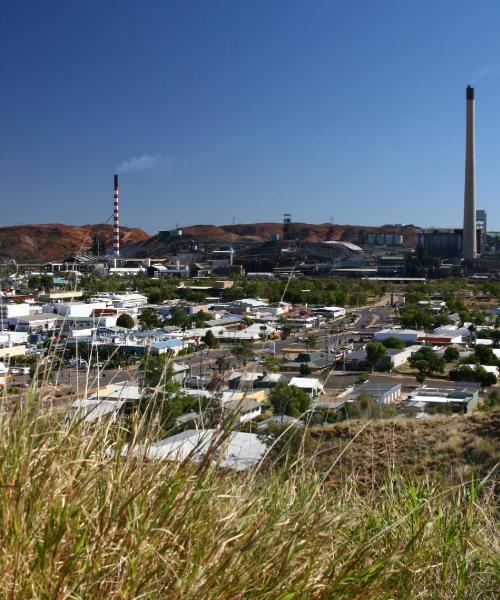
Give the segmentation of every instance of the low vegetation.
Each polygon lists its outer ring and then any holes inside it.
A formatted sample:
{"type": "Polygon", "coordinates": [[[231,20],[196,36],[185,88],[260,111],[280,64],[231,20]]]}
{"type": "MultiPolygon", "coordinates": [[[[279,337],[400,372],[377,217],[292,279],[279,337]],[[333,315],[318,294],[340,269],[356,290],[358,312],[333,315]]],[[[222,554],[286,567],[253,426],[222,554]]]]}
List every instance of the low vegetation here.
{"type": "MultiPolygon", "coordinates": [[[[367,421],[316,428],[308,437],[297,428],[278,435],[263,466],[241,474],[221,471],[209,460],[182,464],[120,457],[124,435],[118,426],[104,423],[92,430],[79,423],[66,424],[49,416],[41,416],[34,402],[16,411],[3,414],[0,423],[0,531],[0,596],[6,598],[96,598],[271,599],[319,598],[362,599],[399,598],[495,598],[498,590],[498,551],[493,481],[495,449],[484,429],[498,427],[498,416],[493,413],[441,422],[378,424],[367,421]],[[440,480],[428,476],[437,456],[450,457],[445,466],[456,477],[440,480]],[[403,450],[416,467],[411,471],[395,458],[403,450]],[[458,465],[470,461],[473,470],[458,472],[458,465]],[[484,470],[474,470],[476,464],[484,465],[484,470]]],[[[133,431],[140,431],[140,423],[133,420],[133,431]]]]}

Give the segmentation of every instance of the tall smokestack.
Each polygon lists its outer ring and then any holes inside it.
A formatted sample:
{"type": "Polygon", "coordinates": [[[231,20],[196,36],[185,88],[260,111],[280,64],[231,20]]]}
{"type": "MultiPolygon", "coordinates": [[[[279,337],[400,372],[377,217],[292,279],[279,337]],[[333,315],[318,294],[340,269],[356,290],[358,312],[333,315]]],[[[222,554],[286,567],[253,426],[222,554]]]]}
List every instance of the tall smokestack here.
{"type": "Polygon", "coordinates": [[[116,173],[114,176],[114,209],[113,216],[114,214],[113,233],[113,256],[118,257],[120,254],[120,238],[119,215],[119,197],[118,176],[116,173]]]}
{"type": "Polygon", "coordinates": [[[474,260],[477,256],[476,208],[475,173],[475,107],[474,88],[468,85],[466,89],[466,148],[465,171],[464,208],[463,237],[463,257],[468,260],[474,260]]]}

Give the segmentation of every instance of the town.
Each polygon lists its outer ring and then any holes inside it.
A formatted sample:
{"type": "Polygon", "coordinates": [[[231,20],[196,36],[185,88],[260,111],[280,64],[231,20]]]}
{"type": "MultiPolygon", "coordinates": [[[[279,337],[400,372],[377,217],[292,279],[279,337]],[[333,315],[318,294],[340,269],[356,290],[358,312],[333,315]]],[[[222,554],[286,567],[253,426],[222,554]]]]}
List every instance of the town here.
{"type": "MultiPolygon", "coordinates": [[[[500,362],[499,283],[460,279],[394,284],[379,281],[299,278],[277,279],[152,278],[144,275],[128,278],[114,274],[106,278],[69,272],[65,276],[28,271],[4,276],[0,312],[2,326],[0,354],[1,384],[4,389],[4,405],[15,406],[36,389],[57,413],[89,423],[103,418],[126,419],[137,409],[144,397],[162,398],[162,425],[178,454],[179,440],[192,449],[193,439],[227,422],[245,443],[241,463],[250,466],[248,453],[258,460],[265,451],[258,435],[272,426],[307,427],[361,417],[423,419],[437,413],[451,416],[497,405],[499,397],[497,386],[500,362]]],[[[163,452],[169,453],[163,439],[163,452]]]]}

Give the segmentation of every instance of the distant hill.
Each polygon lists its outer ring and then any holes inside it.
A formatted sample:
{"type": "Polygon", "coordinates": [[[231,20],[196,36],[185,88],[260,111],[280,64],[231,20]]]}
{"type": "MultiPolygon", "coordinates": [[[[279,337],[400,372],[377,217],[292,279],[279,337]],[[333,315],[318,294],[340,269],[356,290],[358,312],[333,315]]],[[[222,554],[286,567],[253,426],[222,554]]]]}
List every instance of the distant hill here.
{"type": "MultiPolygon", "coordinates": [[[[0,258],[12,258],[18,260],[60,260],[75,252],[84,251],[91,249],[94,234],[100,234],[107,248],[112,249],[112,225],[101,224],[77,226],[73,226],[61,224],[35,224],[33,225],[23,225],[0,228],[0,258]]],[[[141,229],[121,227],[122,246],[125,246],[148,239],[149,235],[141,229]]]]}
{"type": "MultiPolygon", "coordinates": [[[[59,224],[35,224],[0,228],[0,258],[12,258],[18,260],[60,260],[75,252],[91,249],[93,234],[99,234],[110,251],[112,244],[112,225],[101,224],[74,226],[59,224]]],[[[360,242],[364,233],[403,233],[405,247],[415,247],[418,233],[422,229],[413,225],[397,225],[369,226],[356,225],[292,223],[290,227],[290,237],[307,242],[334,241],[360,242]]],[[[273,234],[278,234],[283,239],[283,223],[250,223],[218,226],[212,225],[195,225],[182,228],[184,238],[206,241],[235,242],[239,241],[268,242],[273,234]]],[[[132,257],[147,254],[152,250],[162,250],[164,243],[159,244],[159,235],[150,237],[146,232],[138,228],[121,227],[122,247],[130,250],[123,253],[132,257]]]]}
{"type": "MultiPolygon", "coordinates": [[[[415,247],[417,234],[422,228],[412,225],[389,225],[376,226],[346,225],[325,223],[321,224],[291,223],[290,228],[291,236],[297,239],[314,242],[323,241],[343,241],[354,242],[358,241],[361,233],[402,233],[404,237],[404,244],[408,247],[415,247]]],[[[202,240],[212,240],[224,241],[243,240],[268,241],[273,234],[283,235],[283,223],[254,223],[252,224],[242,224],[215,226],[211,225],[198,225],[182,228],[183,235],[202,240]]]]}
{"type": "MultiPolygon", "coordinates": [[[[264,243],[269,242],[272,236],[277,234],[283,240],[283,223],[250,223],[218,226],[212,225],[195,225],[182,228],[182,237],[170,237],[157,234],[144,241],[139,242],[128,247],[126,255],[133,257],[150,256],[160,256],[181,252],[182,241],[193,240],[204,242],[253,243],[257,242],[264,243]]],[[[321,224],[291,223],[289,231],[289,238],[306,242],[315,243],[327,241],[340,241],[364,244],[365,233],[401,233],[403,237],[403,245],[408,248],[415,248],[417,241],[417,234],[423,229],[413,225],[386,225],[378,226],[344,225],[325,223],[321,224]]]]}

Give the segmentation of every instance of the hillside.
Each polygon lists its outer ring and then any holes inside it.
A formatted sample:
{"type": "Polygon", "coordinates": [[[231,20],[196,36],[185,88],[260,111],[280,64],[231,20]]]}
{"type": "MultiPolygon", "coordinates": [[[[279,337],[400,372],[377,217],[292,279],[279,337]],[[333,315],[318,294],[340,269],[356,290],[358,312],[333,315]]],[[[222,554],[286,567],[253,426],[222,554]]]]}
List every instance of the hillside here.
{"type": "MultiPolygon", "coordinates": [[[[102,237],[107,248],[111,249],[112,243],[112,225],[102,224],[75,226],[60,224],[36,224],[32,225],[23,225],[0,228],[0,258],[20,260],[61,260],[73,253],[90,249],[93,235],[98,234],[102,237]]],[[[122,237],[122,245],[128,245],[148,239],[148,234],[141,229],[121,227],[122,237]]]]}
{"type": "MultiPolygon", "coordinates": [[[[60,260],[74,252],[90,250],[93,233],[101,235],[108,250],[112,244],[112,225],[101,224],[74,226],[59,224],[34,224],[5,227],[0,228],[0,258],[20,260],[60,260]]],[[[291,237],[307,242],[338,241],[358,242],[364,233],[403,233],[405,247],[414,247],[420,228],[412,225],[385,225],[378,227],[351,225],[292,223],[290,231],[291,237]]],[[[183,228],[183,239],[194,239],[202,241],[253,242],[268,242],[273,234],[283,237],[283,223],[251,223],[219,226],[211,225],[195,225],[183,228]]],[[[158,245],[159,235],[151,236],[141,229],[121,227],[122,237],[122,247],[131,247],[127,255],[134,256],[148,255],[148,251],[158,252],[163,248],[164,240],[158,245]]]]}
{"type": "MultiPolygon", "coordinates": [[[[124,457],[123,432],[106,424],[91,430],[79,421],[69,426],[36,414],[36,407],[26,403],[9,418],[0,420],[0,526],[3,536],[0,552],[0,597],[5,598],[172,599],[199,600],[303,599],[376,600],[394,598],[444,599],[498,598],[498,530],[492,471],[482,480],[470,481],[467,473],[456,473],[458,484],[401,473],[400,464],[391,464],[392,449],[405,444],[405,432],[391,433],[394,423],[385,423],[376,436],[366,437],[358,451],[347,440],[343,455],[332,445],[321,470],[311,463],[311,454],[302,455],[299,443],[287,465],[235,473],[219,470],[209,459],[193,464],[124,457]],[[384,450],[387,454],[381,465],[381,479],[359,479],[365,467],[384,450]],[[346,465],[342,477],[335,469],[341,457],[346,465]],[[387,443],[370,447],[379,438],[387,443]]],[[[433,423],[414,423],[416,437],[422,427],[428,451],[443,442],[432,434],[433,423]]],[[[353,421],[343,437],[353,440],[364,424],[353,421]]],[[[458,418],[446,422],[459,431],[470,420],[458,418]]],[[[476,426],[489,428],[489,416],[480,416],[476,426]]],[[[413,442],[407,448],[408,459],[412,456],[413,442]]],[[[216,447],[210,457],[218,457],[216,447]]]]}
{"type": "MultiPolygon", "coordinates": [[[[283,223],[252,223],[248,224],[221,225],[221,226],[199,224],[182,228],[182,237],[157,234],[128,248],[127,255],[132,257],[151,256],[159,256],[189,252],[189,245],[191,240],[209,243],[225,242],[234,244],[240,248],[253,246],[268,243],[276,234],[283,241],[283,223]]],[[[414,248],[417,242],[417,235],[422,229],[413,225],[384,225],[380,227],[352,225],[292,223],[289,230],[289,239],[298,240],[304,243],[316,244],[327,241],[341,241],[363,244],[367,233],[401,233],[403,237],[403,243],[405,247],[414,248]]]]}
{"type": "MultiPolygon", "coordinates": [[[[292,223],[290,227],[291,236],[298,239],[314,242],[323,241],[342,241],[357,242],[361,233],[402,233],[404,237],[404,244],[408,247],[415,247],[417,234],[421,229],[413,225],[406,225],[398,226],[392,225],[374,226],[327,224],[292,223]]],[[[197,225],[183,228],[183,235],[202,240],[236,241],[241,240],[268,241],[273,234],[283,235],[283,223],[254,223],[252,224],[242,224],[215,226],[211,225],[197,225]]]]}

